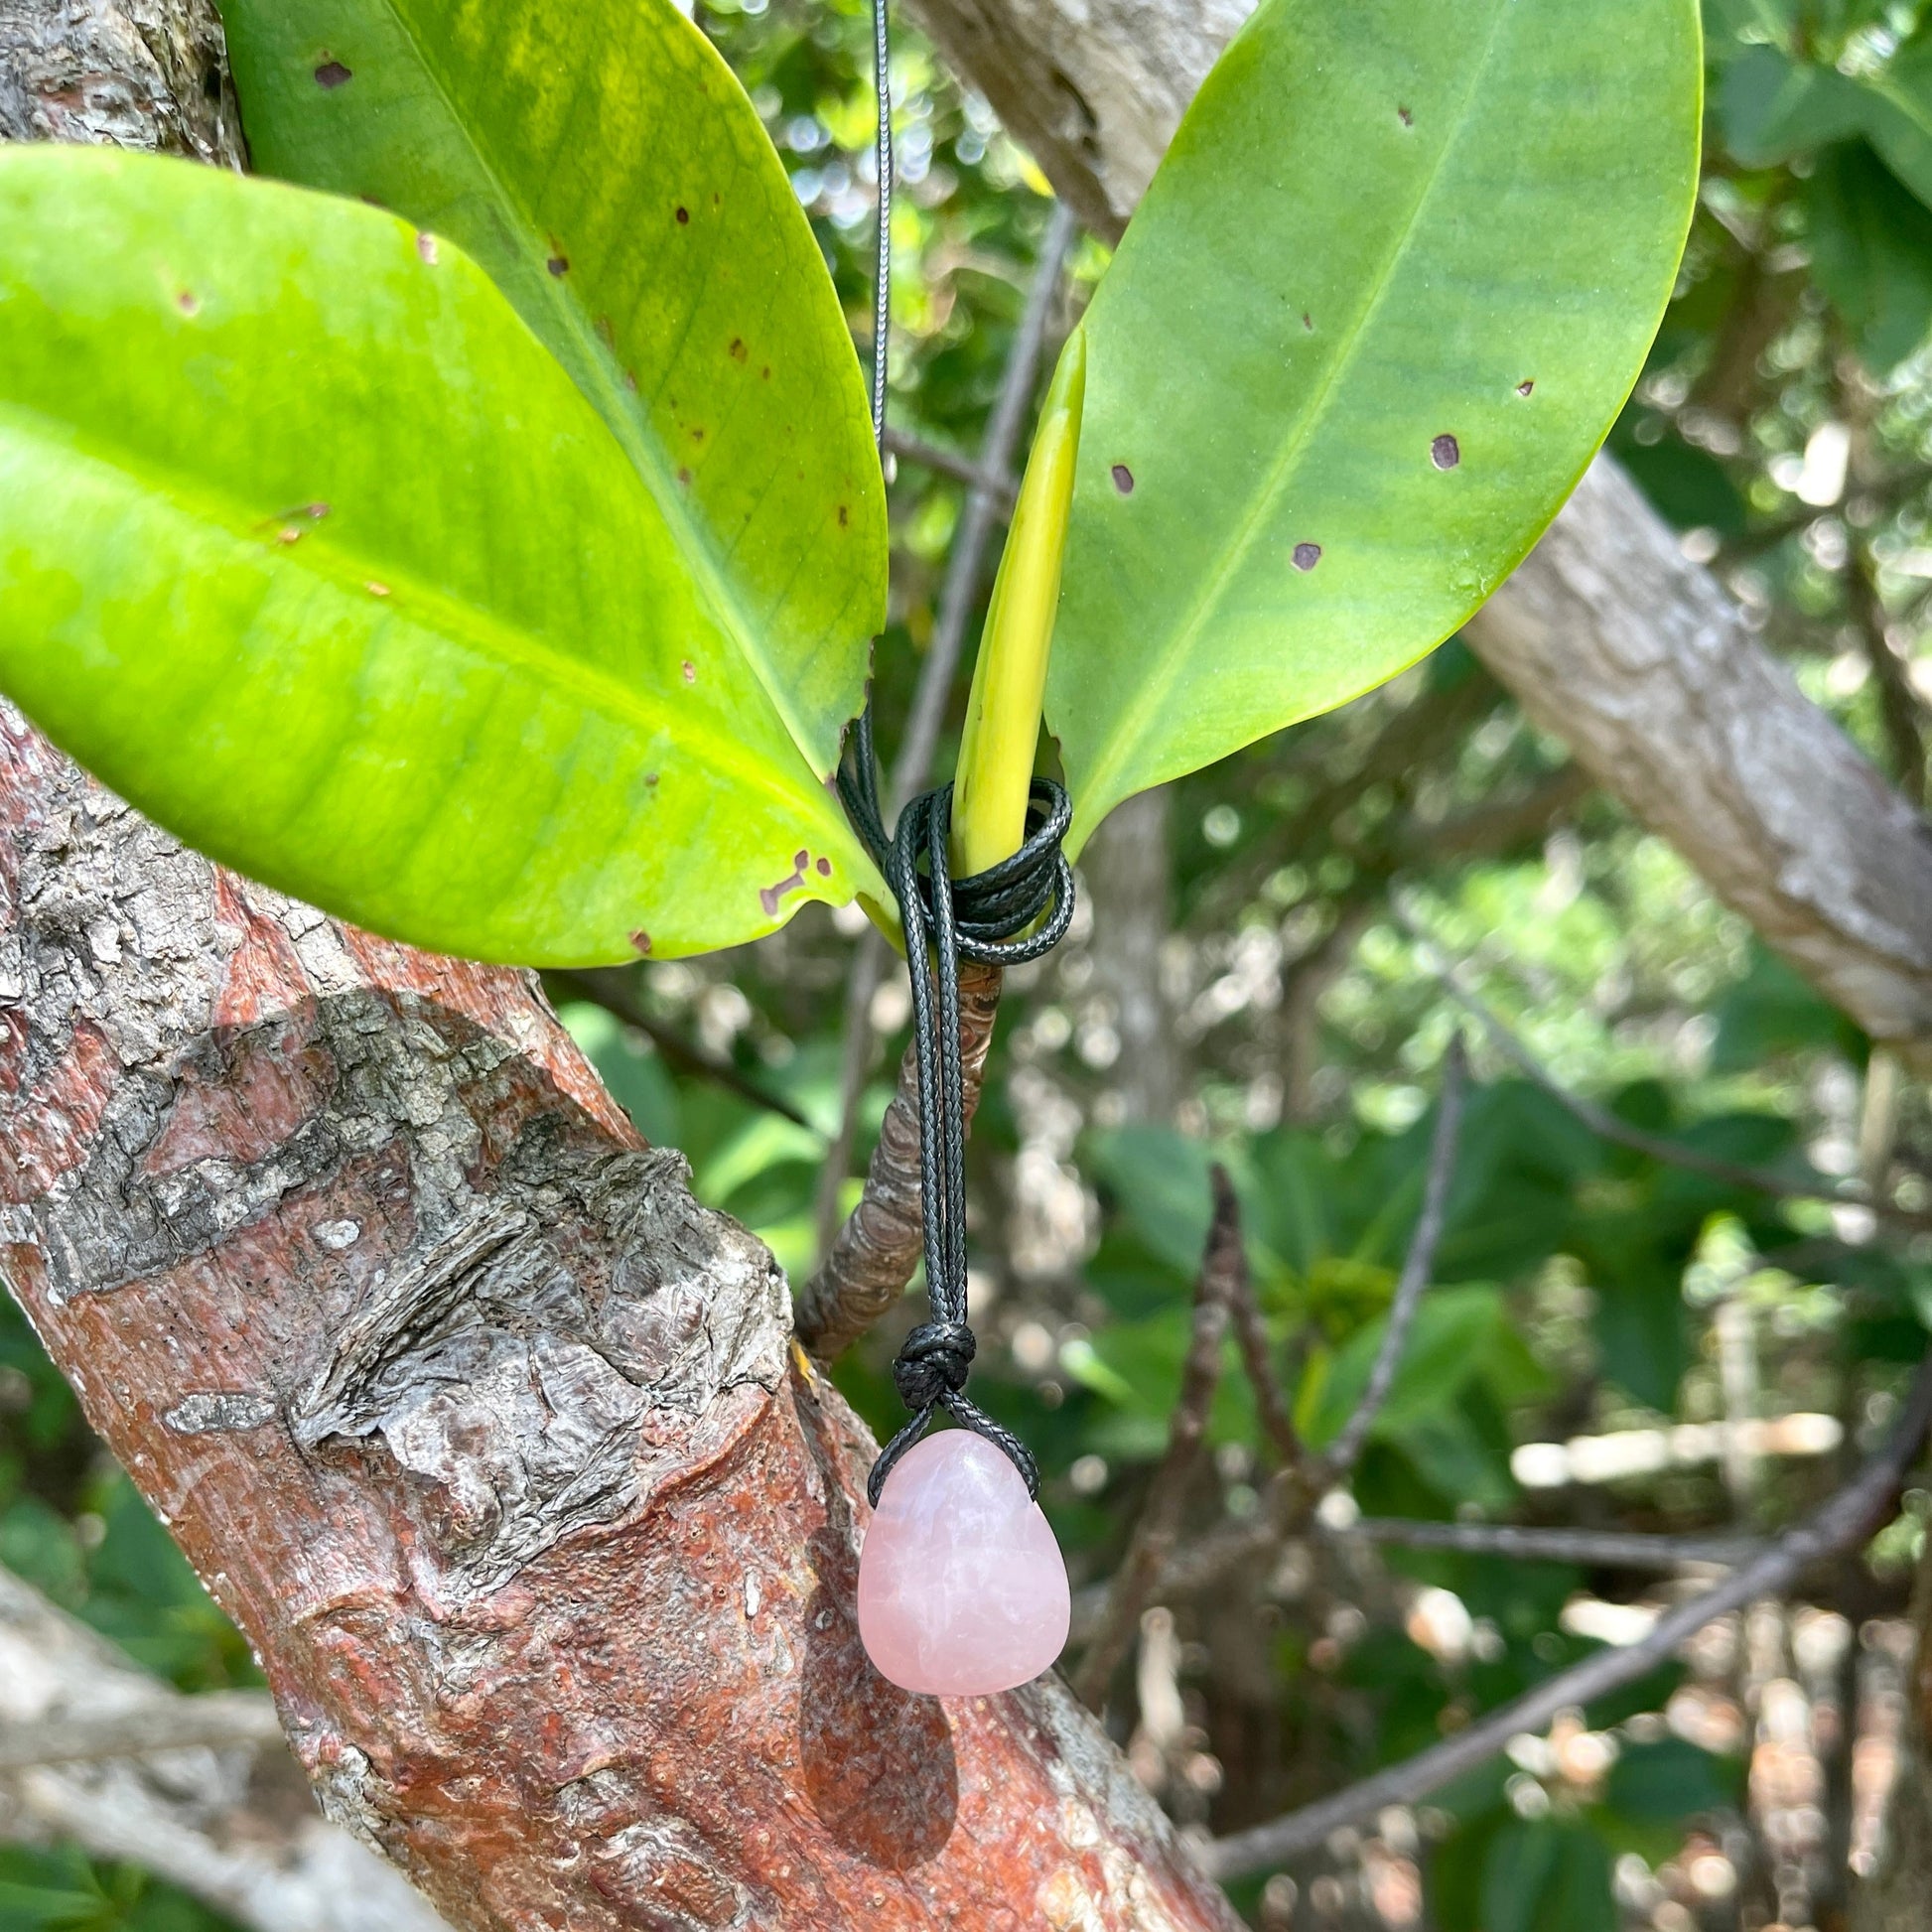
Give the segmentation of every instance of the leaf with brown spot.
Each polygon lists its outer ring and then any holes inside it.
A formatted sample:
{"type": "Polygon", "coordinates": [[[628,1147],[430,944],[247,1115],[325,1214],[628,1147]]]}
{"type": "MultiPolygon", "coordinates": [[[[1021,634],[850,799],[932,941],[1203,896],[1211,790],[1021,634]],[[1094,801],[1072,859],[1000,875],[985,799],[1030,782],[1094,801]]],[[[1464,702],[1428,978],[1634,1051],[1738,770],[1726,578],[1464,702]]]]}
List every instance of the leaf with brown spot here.
{"type": "Polygon", "coordinates": [[[629,960],[644,929],[657,957],[715,948],[765,932],[804,900],[881,891],[875,872],[719,615],[684,543],[607,426],[476,264],[451,245],[432,272],[411,223],[354,202],[109,148],[0,147],[0,686],[59,742],[149,816],[216,859],[372,929],[439,950],[540,965],[629,960]],[[803,837],[836,860],[763,911],[757,895],[786,871],[803,837]],[[184,328],[176,291],[186,283],[221,321],[214,330],[184,328]],[[369,407],[369,370],[381,371],[381,408],[369,407]]]}
{"type": "Polygon", "coordinates": [[[587,7],[574,0],[224,0],[223,16],[258,170],[345,195],[368,194],[475,255],[601,414],[683,546],[708,608],[760,679],[804,758],[822,777],[834,766],[844,726],[862,704],[871,639],[885,622],[885,498],[864,384],[835,288],[781,163],[744,89],[698,28],[669,0],[587,7]],[[708,430],[702,472],[684,477],[672,395],[708,430]],[[783,340],[784,361],[748,396],[734,366],[783,340]],[[357,74],[357,85],[325,93],[312,73],[320,50],[357,74]],[[678,237],[674,249],[638,246],[638,207],[678,237]],[[565,126],[571,152],[599,157],[597,167],[554,166],[565,126]]]}
{"type": "Polygon", "coordinates": [[[1072,852],[1117,802],[1379,684],[1454,630],[1521,559],[1578,480],[1635,380],[1670,293],[1695,199],[1703,69],[1697,0],[1627,0],[1590,10],[1586,32],[1569,0],[1263,0],[1201,88],[1106,273],[1084,322],[1089,357],[1082,449],[1046,701],[1075,804],[1072,852]],[[1544,379],[1535,411],[1516,408],[1525,362],[1544,379]]]}

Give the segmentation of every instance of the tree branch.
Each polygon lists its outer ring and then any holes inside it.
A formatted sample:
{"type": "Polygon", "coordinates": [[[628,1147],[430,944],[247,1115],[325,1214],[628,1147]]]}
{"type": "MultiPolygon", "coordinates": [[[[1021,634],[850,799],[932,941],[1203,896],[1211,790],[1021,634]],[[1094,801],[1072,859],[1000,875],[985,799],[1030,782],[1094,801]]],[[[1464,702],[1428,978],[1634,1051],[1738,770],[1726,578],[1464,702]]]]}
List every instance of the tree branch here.
{"type": "Polygon", "coordinates": [[[54,0],[0,0],[0,141],[51,141],[75,144],[101,144],[191,158],[241,170],[246,161],[221,25],[213,0],[93,0],[85,7],[62,7],[54,0]]]}
{"type": "Polygon", "coordinates": [[[1354,1469],[1373,1424],[1393,1386],[1423,1293],[1432,1279],[1436,1253],[1445,1227],[1466,1083],[1466,1057],[1459,1035],[1452,1038],[1445,1062],[1439,1109],[1429,1159],[1423,1205],[1393,1297],[1383,1337],[1360,1399],[1339,1433],[1318,1457],[1313,1479],[1324,1486],[1344,1482],[1354,1469]]]}
{"type": "Polygon", "coordinates": [[[1255,1294],[1252,1274],[1243,1255],[1240,1266],[1231,1272],[1228,1283],[1232,1321],[1245,1373],[1252,1389],[1262,1430],[1285,1468],[1299,1468],[1306,1458],[1306,1449],[1296,1427],[1284,1385],[1275,1365],[1270,1337],[1255,1294]]]}
{"type": "Polygon", "coordinates": [[[133,1860],[254,1932],[444,1932],[433,1911],[393,1871],[312,1809],[267,1697],[252,1692],[184,1696],[142,1671],[90,1629],[58,1609],[11,1573],[0,1570],[0,1837],[13,1842],[71,1841],[96,1859],[133,1860]],[[148,1755],[142,1764],[105,1760],[148,1755]]]}
{"type": "Polygon", "coordinates": [[[271,1700],[264,1694],[236,1692],[158,1700],[108,1715],[62,1716],[35,1724],[9,1725],[0,1734],[0,1774],[41,1767],[141,1756],[190,1748],[218,1749],[283,1743],[282,1730],[271,1700]]]}
{"type": "Polygon", "coordinates": [[[1223,1352],[1233,1307],[1247,1269],[1238,1202],[1225,1170],[1217,1164],[1212,1168],[1213,1213],[1197,1278],[1190,1339],[1163,1457],[1156,1469],[1122,1561],[1072,1682],[1075,1696],[1092,1710],[1101,1706],[1114,1673],[1130,1646],[1149,1595],[1163,1572],[1178,1536],[1188,1491],[1196,1472],[1213,1398],[1221,1377],[1223,1352]]]}
{"type": "Polygon", "coordinates": [[[1359,1537],[1379,1545],[1470,1555],[1496,1555],[1519,1561],[1570,1564],[1592,1568],[1666,1571],[1689,1565],[1736,1566],[1753,1560],[1765,1547],[1759,1538],[1653,1534],[1497,1524],[1363,1518],[1344,1529],[1326,1533],[1340,1539],[1359,1537]]]}
{"type": "Polygon", "coordinates": [[[1855,540],[1848,568],[1848,596],[1872,677],[1877,688],[1879,716],[1900,790],[1921,811],[1926,803],[1927,761],[1923,703],[1913,686],[1905,664],[1891,642],[1892,624],[1877,588],[1877,564],[1864,540],[1855,540]]]}
{"type": "Polygon", "coordinates": [[[883,441],[887,455],[950,478],[991,496],[1001,517],[1010,517],[1017,494],[1017,483],[1010,471],[1004,474],[991,474],[978,462],[926,442],[888,423],[883,441]]]}
{"type": "Polygon", "coordinates": [[[1710,1622],[1761,1598],[1783,1595],[1812,1565],[1856,1547],[1871,1534],[1890,1509],[1932,1420],[1932,1356],[1918,1370],[1899,1420],[1882,1449],[1817,1511],[1720,1584],[1665,1613],[1642,1639],[1628,1646],[1601,1650],[1436,1745],[1298,1812],[1215,1842],[1206,1855],[1209,1867],[1224,1880],[1280,1864],[1320,1845],[1331,1832],[1370,1817],[1387,1805],[1415,1803],[1497,1753],[1517,1734],[1540,1731],[1564,1709],[1586,1705],[1648,1674],[1710,1622]]]}

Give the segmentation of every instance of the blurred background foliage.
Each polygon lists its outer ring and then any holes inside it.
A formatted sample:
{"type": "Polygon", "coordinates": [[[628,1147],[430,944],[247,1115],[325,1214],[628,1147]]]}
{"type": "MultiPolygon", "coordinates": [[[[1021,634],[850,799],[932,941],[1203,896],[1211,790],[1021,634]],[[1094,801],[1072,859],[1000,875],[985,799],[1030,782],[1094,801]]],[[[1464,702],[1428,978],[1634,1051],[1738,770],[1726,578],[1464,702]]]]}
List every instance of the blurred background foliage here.
{"type": "MultiPolygon", "coordinates": [[[[1388,1548],[1347,1534],[1355,1515],[1729,1535],[1777,1528],[1828,1492],[1883,1427],[1932,1321],[1932,1127],[1927,1099],[1544,737],[1455,640],[1391,686],[1130,808],[1091,850],[1075,933],[1053,958],[1012,975],[971,1161],[979,1399],[1033,1443],[1078,1588],[1109,1577],[1166,1440],[1218,1160],[1234,1178],[1258,1297],[1302,1435],[1322,1444],[1361,1390],[1416,1215],[1444,1053],[1465,1029],[1477,1070],[1433,1288],[1352,1488],[1303,1537],[1206,1594],[1151,1612],[1109,1714],[1135,1768],[1183,1823],[1220,1833],[1268,1818],[1422,1747],[1602,1643],[1625,1640],[1696,1578],[1388,1548]],[[1594,1133],[1455,1000],[1446,969],[1555,1081],[1647,1133],[1783,1178],[1789,1199],[1665,1163],[1594,1133]],[[1853,1182],[1894,1213],[1796,1197],[1853,1182]]],[[[1923,803],[1932,667],[1932,17],[1870,0],[1708,0],[1710,96],[1705,186],[1675,304],[1610,445],[1664,514],[1893,783],[1923,803]]],[[[1260,1925],[1483,1932],[1696,1932],[1842,1923],[1849,1870],[1870,1868],[1907,1700],[1912,1587],[1932,1498],[1916,1490],[1869,1551],[1806,1597],[1714,1628],[1684,1664],[1557,1725],[1420,1810],[1394,1812],[1237,1899],[1260,1925]]],[[[839,1126],[844,1013],[860,921],[811,910],[768,942],[708,960],[639,966],[600,1005],[560,976],[562,1016],[650,1140],[686,1151],[699,1195],[757,1228],[796,1277],[812,1266],[819,1181],[839,1126]]],[[[1045,181],[909,28],[894,60],[899,158],[891,409],[900,434],[971,469],[999,392],[1052,207],[1045,181]]],[[[246,1649],[212,1608],[9,1307],[0,1322],[0,1560],[186,1690],[258,1682],[246,1649]]],[[[873,204],[867,11],[854,0],[700,5],[784,156],[865,346],[873,204]]],[[[882,743],[894,746],[926,659],[967,484],[902,454],[893,483],[894,599],[877,659],[882,743]]],[[[63,1852],[0,1852],[0,1925],[198,1931],[217,1922],[175,1893],[63,1852]]],[[[1218,1392],[1187,1536],[1255,1514],[1272,1462],[1248,1384],[1231,1371],[1218,1392]]],[[[885,978],[865,1014],[856,1176],[886,1099],[908,1013],[902,978],[885,978]]],[[[897,1423],[887,1367],[912,1305],[837,1366],[837,1381],[877,1431],[897,1423]]],[[[1043,367],[1106,264],[1105,248],[1081,239],[1053,308],[1043,367]]],[[[948,771],[965,689],[961,667],[935,769],[948,771]]]]}

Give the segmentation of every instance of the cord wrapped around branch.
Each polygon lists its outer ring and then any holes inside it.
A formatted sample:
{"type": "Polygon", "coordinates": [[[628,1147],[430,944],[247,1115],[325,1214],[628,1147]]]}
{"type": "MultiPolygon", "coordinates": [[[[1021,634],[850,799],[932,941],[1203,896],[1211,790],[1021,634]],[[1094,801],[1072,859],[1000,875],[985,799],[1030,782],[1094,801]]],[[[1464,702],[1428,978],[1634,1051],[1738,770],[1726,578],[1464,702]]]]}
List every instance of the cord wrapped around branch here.
{"type": "MultiPolygon", "coordinates": [[[[829,1360],[862,1334],[898,1299],[923,1255],[936,1316],[964,1322],[964,1147],[981,1089],[1005,966],[1039,957],[1063,937],[1073,911],[1074,879],[1060,848],[1071,814],[1064,790],[1047,778],[1035,779],[1025,841],[1017,854],[965,880],[953,880],[948,869],[951,786],[922,794],[908,803],[889,837],[879,805],[870,711],[857,726],[838,782],[849,816],[888,878],[898,901],[911,962],[914,1028],[869,1168],[863,1196],[796,1304],[795,1324],[801,1342],[829,1360]],[[921,1126],[937,1104],[938,1132],[928,1140],[921,1126]],[[935,1228],[927,1229],[927,1202],[942,1201],[935,1228]]],[[[964,1401],[952,1390],[946,1407],[964,1401]]],[[[889,1447],[885,1468],[898,1451],[889,1447]]]]}
{"type": "Polygon", "coordinates": [[[993,969],[1039,957],[1062,938],[1073,913],[1074,879],[1060,847],[1072,815],[1065,790],[1048,778],[1034,779],[1023,842],[1011,856],[956,882],[950,872],[952,786],[942,786],[909,801],[889,838],[879,808],[870,711],[860,720],[839,778],[840,793],[855,827],[880,865],[898,904],[906,944],[913,1015],[912,1066],[917,1094],[916,1132],[920,1245],[934,1318],[908,1336],[895,1365],[895,1380],[912,1415],[875,1462],[868,1489],[875,1506],[893,1466],[941,1409],[1001,1449],[1035,1494],[1038,1470],[1024,1443],[976,1407],[963,1393],[976,1345],[968,1320],[964,1161],[969,1117],[961,1040],[961,965],[968,960],[993,969]]]}

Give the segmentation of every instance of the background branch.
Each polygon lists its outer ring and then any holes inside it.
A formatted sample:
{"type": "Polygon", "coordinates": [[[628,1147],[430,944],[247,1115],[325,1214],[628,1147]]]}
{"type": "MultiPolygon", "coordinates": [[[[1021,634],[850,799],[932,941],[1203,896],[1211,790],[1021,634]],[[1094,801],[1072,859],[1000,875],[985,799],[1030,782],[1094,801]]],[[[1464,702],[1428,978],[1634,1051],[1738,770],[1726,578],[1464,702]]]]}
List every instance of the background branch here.
{"type": "Polygon", "coordinates": [[[1101,1707],[1114,1672],[1130,1646],[1142,1612],[1177,1539],[1189,1488],[1196,1474],[1213,1396],[1219,1384],[1232,1306],[1247,1270],[1238,1202],[1224,1168],[1212,1167],[1213,1212],[1197,1279],[1189,1344],[1163,1458],[1157,1466],[1090,1641],[1072,1678],[1075,1695],[1091,1709],[1101,1707]]]}
{"type": "Polygon", "coordinates": [[[142,1671],[90,1629],[53,1605],[9,1571],[0,1570],[0,1834],[11,1842],[71,1841],[99,1859],[135,1861],[253,1932],[444,1932],[441,1920],[397,1874],[317,1811],[285,1746],[269,1698],[258,1693],[183,1695],[142,1671]],[[108,1762],[136,1755],[152,1756],[151,1763],[108,1762]]]}
{"type": "Polygon", "coordinates": [[[1205,1855],[1210,1870],[1224,1879],[1277,1865],[1317,1847],[1335,1830],[1371,1817],[1387,1805],[1415,1803],[1497,1753],[1517,1734],[1540,1731],[1563,1710],[1587,1704],[1646,1675],[1711,1621],[1761,1598],[1782,1595],[1813,1564],[1858,1546],[1877,1528],[1892,1504],[1932,1420],[1932,1356],[1918,1370],[1898,1420],[1883,1447],[1819,1509],[1719,1585],[1666,1612],[1639,1642],[1593,1654],[1436,1745],[1300,1811],[1215,1842],[1205,1855]]]}
{"type": "Polygon", "coordinates": [[[988,494],[1002,518],[1011,516],[1019,485],[1010,469],[1000,475],[988,471],[977,461],[933,445],[889,423],[885,431],[884,444],[888,456],[950,478],[988,494]]]}
{"type": "Polygon", "coordinates": [[[1385,1546],[1475,1555],[1495,1555],[1521,1561],[1572,1564],[1588,1568],[1666,1571],[1689,1565],[1736,1566],[1753,1560],[1764,1548],[1761,1539],[1733,1536],[1673,1535],[1500,1524],[1362,1518],[1344,1529],[1322,1532],[1341,1541],[1354,1536],[1385,1546]]]}
{"type": "Polygon", "coordinates": [[[1467,1058],[1459,1035],[1452,1037],[1445,1059],[1438,1113],[1429,1157],[1423,1204],[1392,1299],[1383,1335],[1367,1381],[1356,1406],[1332,1442],[1318,1454],[1314,1480],[1322,1487],[1346,1481],[1359,1458],[1370,1430],[1393,1385],[1423,1293],[1432,1279],[1436,1254],[1445,1226],[1466,1085],[1467,1058]]]}

